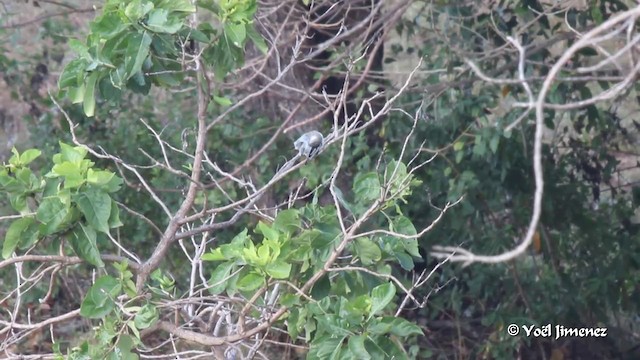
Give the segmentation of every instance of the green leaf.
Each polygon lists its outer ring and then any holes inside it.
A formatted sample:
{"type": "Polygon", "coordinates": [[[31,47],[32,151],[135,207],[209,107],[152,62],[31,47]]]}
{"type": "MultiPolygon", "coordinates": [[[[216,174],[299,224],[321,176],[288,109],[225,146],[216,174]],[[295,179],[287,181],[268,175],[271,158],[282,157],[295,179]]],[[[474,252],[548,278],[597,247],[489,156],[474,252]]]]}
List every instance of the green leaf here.
{"type": "Polygon", "coordinates": [[[188,0],[160,0],[156,2],[157,8],[161,8],[166,9],[172,12],[182,12],[193,13],[196,11],[196,7],[188,0]]]}
{"type": "Polygon", "coordinates": [[[301,303],[300,298],[300,296],[296,294],[284,294],[279,298],[279,303],[282,305],[290,308],[301,303]]]}
{"type": "Polygon", "coordinates": [[[207,261],[219,261],[231,259],[224,256],[220,248],[216,248],[218,249],[211,249],[211,251],[202,255],[200,260],[207,261]]]}
{"type": "Polygon", "coordinates": [[[291,234],[298,230],[301,226],[301,224],[298,211],[294,209],[288,209],[278,212],[278,213],[273,223],[273,229],[283,233],[291,234]]]}
{"type": "MultiPolygon", "coordinates": [[[[139,330],[137,329],[135,324],[134,321],[129,320],[129,321],[126,322],[127,327],[130,329],[133,335],[136,339],[140,339],[141,338],[139,330]]],[[[134,291],[134,295],[135,297],[135,293],[134,291]]]]}
{"type": "Polygon", "coordinates": [[[225,23],[224,28],[224,34],[229,37],[229,39],[232,43],[238,47],[242,47],[246,38],[247,33],[246,32],[246,24],[241,24],[225,23]]]}
{"type": "Polygon", "coordinates": [[[151,88],[151,81],[140,71],[135,73],[134,73],[132,77],[128,80],[126,85],[129,89],[135,93],[144,95],[148,95],[151,88]]]}
{"type": "Polygon", "coordinates": [[[338,357],[342,348],[342,344],[346,336],[334,337],[331,335],[326,335],[315,338],[311,345],[308,355],[307,354],[307,359],[334,359],[338,357]]]}
{"type": "Polygon", "coordinates": [[[135,345],[132,336],[124,334],[119,336],[117,344],[115,349],[111,351],[108,355],[107,360],[139,360],[139,356],[135,353],[131,352],[135,345]]]}
{"type": "Polygon", "coordinates": [[[402,318],[390,317],[383,317],[367,327],[367,331],[374,335],[384,335],[391,334],[402,337],[405,337],[413,334],[422,335],[423,333],[420,327],[402,318]]]}
{"type": "Polygon", "coordinates": [[[453,148],[455,152],[462,150],[464,146],[464,142],[462,141],[458,141],[454,143],[453,148]]]}
{"type": "Polygon", "coordinates": [[[94,266],[102,268],[104,264],[100,257],[100,253],[97,247],[97,234],[93,228],[80,223],[74,227],[70,237],[69,235],[70,242],[75,253],[81,258],[94,266]]]}
{"type": "Polygon", "coordinates": [[[391,341],[388,337],[380,336],[376,337],[374,341],[367,341],[368,349],[373,358],[389,359],[400,360],[409,360],[409,358],[402,348],[398,341],[391,341]]]}
{"type": "Polygon", "coordinates": [[[124,13],[127,18],[132,21],[135,22],[141,19],[154,8],[154,4],[152,2],[144,0],[131,0],[126,7],[124,13]]]}
{"type": "Polygon", "coordinates": [[[85,91],[83,101],[83,108],[84,112],[87,117],[93,117],[95,112],[96,99],[95,96],[95,86],[98,79],[99,73],[94,72],[87,78],[85,91]]]}
{"type": "Polygon", "coordinates": [[[27,233],[27,231],[31,225],[35,223],[35,220],[31,217],[25,217],[13,221],[7,230],[4,241],[2,251],[2,257],[5,259],[9,258],[21,241],[25,242],[27,241],[31,241],[30,237],[36,236],[36,238],[38,234],[37,232],[29,234],[29,237],[23,237],[23,234],[27,233]]]}
{"type": "MultiPolygon", "coordinates": [[[[201,43],[210,43],[211,39],[209,37],[205,32],[195,28],[191,28],[186,26],[180,30],[179,34],[187,38],[192,39],[201,43]]],[[[208,26],[210,29],[210,24],[200,24],[200,29],[204,29],[208,26]]],[[[208,32],[210,31],[206,30],[208,34],[208,32]]]]}
{"type": "Polygon", "coordinates": [[[75,163],[78,163],[86,157],[87,150],[83,148],[78,146],[74,147],[63,142],[59,142],[61,150],[60,154],[61,154],[60,162],[53,161],[57,164],[63,161],[67,161],[75,163]]]}
{"type": "Polygon", "coordinates": [[[169,12],[165,9],[153,9],[149,14],[148,20],[146,23],[146,27],[150,30],[157,33],[161,33],[174,34],[180,30],[183,24],[182,20],[174,16],[169,16],[169,12]]]}
{"type": "Polygon", "coordinates": [[[354,244],[356,252],[361,261],[363,265],[369,265],[380,260],[381,258],[381,251],[378,245],[367,237],[360,237],[355,240],[354,244]]]}
{"type": "Polygon", "coordinates": [[[208,10],[213,13],[218,14],[220,11],[220,7],[217,2],[218,1],[210,0],[197,0],[196,3],[199,8],[207,9],[208,10]]]}
{"type": "Polygon", "coordinates": [[[465,154],[463,151],[459,151],[455,153],[455,163],[459,164],[462,160],[465,154]]]}
{"type": "Polygon", "coordinates": [[[371,309],[371,298],[368,294],[364,294],[359,296],[354,299],[349,300],[347,304],[343,308],[349,315],[349,317],[353,317],[354,319],[358,319],[358,323],[362,323],[362,316],[369,313],[371,309]]]}
{"type": "Polygon", "coordinates": [[[209,291],[212,295],[217,295],[223,292],[226,288],[229,276],[234,265],[233,262],[226,262],[218,265],[212,272],[208,284],[210,286],[209,291]]]}
{"type": "Polygon", "coordinates": [[[125,85],[127,82],[127,78],[128,74],[126,72],[125,65],[127,64],[123,63],[119,65],[117,69],[112,69],[109,73],[109,79],[112,85],[113,86],[118,89],[122,89],[125,85]]]}
{"type": "Polygon", "coordinates": [[[85,217],[89,225],[96,230],[109,234],[109,222],[111,211],[112,200],[108,194],[100,190],[91,187],[84,192],[78,194],[76,201],[78,207],[85,217]]]}
{"type": "Polygon", "coordinates": [[[228,37],[225,36],[220,39],[214,47],[210,47],[204,54],[204,57],[208,64],[213,64],[215,78],[222,81],[228,73],[233,69],[244,64],[244,51],[230,42],[228,37]]]}
{"type": "Polygon", "coordinates": [[[102,98],[107,101],[119,102],[122,97],[122,90],[115,87],[111,82],[110,78],[105,76],[101,78],[98,84],[98,90],[102,98]]]}
{"type": "Polygon", "coordinates": [[[364,345],[366,337],[362,335],[356,336],[350,336],[348,343],[348,348],[352,354],[355,359],[361,359],[366,360],[371,359],[371,357],[364,345]]]}
{"type": "MultiPolygon", "coordinates": [[[[404,216],[397,216],[393,221],[390,227],[390,230],[406,235],[412,236],[417,234],[416,230],[410,219],[404,216]]],[[[417,238],[400,238],[404,248],[410,255],[421,258],[418,245],[417,238]]]]}
{"type": "Polygon", "coordinates": [[[381,185],[377,174],[373,172],[367,173],[358,173],[355,178],[353,187],[354,189],[356,199],[361,203],[364,202],[374,200],[380,197],[381,185]]]}
{"type": "Polygon", "coordinates": [[[205,254],[202,256],[202,260],[209,261],[216,261],[234,259],[240,257],[243,252],[245,245],[250,239],[248,235],[248,230],[244,228],[244,230],[236,235],[229,244],[222,245],[216,249],[212,249],[210,253],[205,254]]]}
{"type": "MultiPolygon", "coordinates": [[[[298,335],[304,321],[304,314],[306,314],[306,309],[302,308],[295,307],[290,309],[288,317],[286,323],[288,333],[291,339],[296,339],[298,335]]],[[[286,294],[280,298],[280,301],[283,306],[289,306],[282,303],[289,298],[288,294],[286,294]]]]}
{"type": "Polygon", "coordinates": [[[114,173],[110,171],[98,170],[88,169],[87,174],[87,182],[91,184],[102,186],[106,185],[112,180],[115,175],[114,173]]]}
{"type": "Polygon", "coordinates": [[[68,46],[80,57],[85,60],[89,60],[92,58],[91,57],[88,50],[89,50],[86,44],[76,39],[70,39],[68,42],[68,46]]]}
{"type": "Polygon", "coordinates": [[[51,173],[55,175],[64,177],[64,187],[70,189],[79,187],[84,184],[85,179],[81,169],[77,163],[67,161],[60,164],[57,164],[52,167],[51,173]]]}
{"type": "Polygon", "coordinates": [[[39,226],[40,224],[35,220],[25,228],[20,235],[21,239],[19,243],[18,248],[23,250],[27,249],[34,245],[40,238],[39,226]]]}
{"type": "Polygon", "coordinates": [[[145,31],[142,33],[136,33],[129,36],[127,49],[126,49],[124,61],[125,67],[125,80],[129,79],[142,70],[142,66],[146,58],[149,54],[149,48],[153,38],[145,31]]]}
{"type": "Polygon", "coordinates": [[[20,165],[19,163],[20,155],[19,151],[14,147],[12,147],[11,151],[13,155],[11,156],[9,160],[9,164],[16,167],[20,165]]]}
{"type": "Polygon", "coordinates": [[[265,269],[268,275],[276,279],[285,279],[289,277],[291,270],[291,264],[286,263],[281,261],[277,261],[268,265],[265,269]]]}
{"type": "Polygon", "coordinates": [[[28,206],[26,200],[26,195],[24,194],[9,194],[9,200],[11,205],[14,210],[18,211],[21,215],[25,215],[26,214],[31,213],[31,211],[28,206]]]}
{"type": "Polygon", "coordinates": [[[487,146],[486,142],[483,136],[479,135],[476,135],[473,150],[473,154],[478,157],[482,157],[486,155],[487,146]]]}
{"type": "Polygon", "coordinates": [[[490,149],[494,155],[495,154],[496,154],[498,147],[500,139],[500,135],[498,134],[494,134],[491,139],[489,145],[490,149]]]}
{"type": "Polygon", "coordinates": [[[114,278],[110,276],[103,276],[96,280],[95,284],[89,289],[81,305],[80,314],[81,316],[92,319],[97,319],[102,318],[109,314],[115,307],[113,299],[119,295],[121,287],[118,281],[114,278]]]}
{"type": "Polygon", "coordinates": [[[119,215],[120,212],[116,202],[112,199],[111,210],[108,222],[108,225],[110,229],[120,227],[124,225],[121,221],[119,215]]]}
{"type": "Polygon", "coordinates": [[[401,337],[405,337],[411,335],[423,335],[422,329],[417,325],[408,321],[408,320],[401,318],[392,318],[392,323],[391,334],[401,337]]]}
{"type": "Polygon", "coordinates": [[[315,283],[310,293],[312,298],[317,299],[321,299],[326,298],[329,294],[331,290],[331,283],[328,276],[324,275],[315,283]]]}
{"type": "Polygon", "coordinates": [[[38,189],[42,183],[28,167],[18,169],[15,173],[16,179],[25,185],[26,189],[33,190],[38,189]]]}
{"type": "Polygon", "coordinates": [[[396,292],[396,288],[391,282],[377,286],[373,289],[371,295],[372,305],[371,312],[369,316],[369,319],[382,310],[391,302],[396,292]]]}
{"type": "Polygon", "coordinates": [[[248,37],[253,43],[259,51],[266,55],[268,51],[268,47],[263,37],[257,32],[253,26],[247,25],[246,28],[247,35],[248,37]]]}
{"type": "Polygon", "coordinates": [[[392,159],[387,165],[385,169],[385,179],[391,186],[393,192],[396,192],[399,187],[402,186],[407,177],[407,169],[405,164],[392,159]]]}
{"type": "Polygon", "coordinates": [[[85,70],[88,65],[88,60],[80,58],[71,61],[65,66],[63,71],[59,78],[58,83],[59,88],[62,89],[69,87],[76,87],[81,85],[81,82],[85,74],[85,70]]]}
{"type": "Polygon", "coordinates": [[[402,268],[408,271],[412,270],[414,266],[414,264],[413,260],[411,256],[405,253],[400,251],[397,251],[393,253],[396,257],[402,268]]]}
{"type": "Polygon", "coordinates": [[[216,103],[224,107],[227,107],[232,105],[233,104],[231,100],[226,97],[224,97],[214,96],[213,99],[216,103]]]}
{"type": "Polygon", "coordinates": [[[112,193],[118,191],[123,183],[123,181],[120,177],[116,176],[114,176],[108,183],[101,187],[105,192],[112,193]]]}
{"type": "Polygon", "coordinates": [[[134,323],[137,329],[145,329],[150,327],[156,323],[159,318],[159,313],[157,309],[154,305],[150,304],[145,304],[135,316],[134,323]]]}
{"type": "Polygon", "coordinates": [[[19,182],[13,177],[9,175],[5,169],[0,169],[0,185],[2,186],[2,190],[8,193],[22,193],[26,190],[23,184],[19,182]]]}
{"type": "Polygon", "coordinates": [[[41,222],[40,233],[43,235],[49,235],[59,230],[59,225],[63,222],[69,211],[69,206],[64,204],[62,200],[57,196],[51,196],[43,199],[38,208],[36,216],[37,220],[41,222]]]}
{"type": "Polygon", "coordinates": [[[168,293],[172,293],[174,291],[175,287],[175,280],[171,277],[164,274],[160,269],[156,269],[151,275],[152,280],[153,280],[159,283],[161,289],[168,293]]]}
{"type": "Polygon", "coordinates": [[[26,165],[30,164],[30,163],[41,155],[41,151],[36,149],[27,149],[20,157],[20,162],[22,165],[26,165]]]}
{"type": "Polygon", "coordinates": [[[602,23],[604,18],[599,6],[598,5],[594,5],[592,6],[591,7],[591,15],[596,25],[598,25],[602,23]]]}
{"type": "Polygon", "coordinates": [[[79,86],[75,87],[71,87],[68,91],[68,96],[72,103],[73,104],[78,104],[82,102],[83,102],[84,98],[85,86],[83,81],[79,86]]]}
{"type": "Polygon", "coordinates": [[[264,222],[260,221],[257,226],[256,228],[257,232],[263,235],[268,240],[277,242],[279,239],[279,235],[277,231],[270,227],[266,224],[264,222]]]}
{"type": "Polygon", "coordinates": [[[103,14],[90,23],[90,28],[92,33],[99,36],[102,39],[107,40],[112,38],[119,34],[126,29],[129,25],[122,22],[123,18],[122,18],[115,12],[109,12],[103,14]]]}
{"type": "Polygon", "coordinates": [[[237,286],[240,291],[252,291],[257,289],[266,284],[264,277],[255,273],[249,273],[243,277],[238,281],[237,286]]]}

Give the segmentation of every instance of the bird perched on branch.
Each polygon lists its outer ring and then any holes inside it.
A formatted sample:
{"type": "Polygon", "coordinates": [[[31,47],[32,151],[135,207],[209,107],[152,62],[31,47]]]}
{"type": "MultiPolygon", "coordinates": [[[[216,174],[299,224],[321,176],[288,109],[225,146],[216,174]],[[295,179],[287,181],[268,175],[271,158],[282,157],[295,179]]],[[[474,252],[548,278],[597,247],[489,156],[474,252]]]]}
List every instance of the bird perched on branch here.
{"type": "Polygon", "coordinates": [[[322,148],[324,143],[324,139],[323,135],[319,132],[314,130],[306,133],[301,136],[294,142],[294,146],[298,153],[299,156],[303,155],[310,159],[317,155],[322,148]]]}

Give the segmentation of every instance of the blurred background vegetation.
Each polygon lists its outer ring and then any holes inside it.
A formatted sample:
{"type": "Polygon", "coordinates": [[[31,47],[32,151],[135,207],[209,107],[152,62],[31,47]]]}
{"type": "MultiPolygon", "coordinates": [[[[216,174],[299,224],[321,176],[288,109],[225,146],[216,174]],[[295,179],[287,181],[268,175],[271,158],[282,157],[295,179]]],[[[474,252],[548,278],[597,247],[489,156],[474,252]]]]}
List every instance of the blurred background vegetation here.
{"type": "MultiPolygon", "coordinates": [[[[504,358],[557,359],[640,358],[640,221],[638,217],[640,169],[640,83],[636,83],[619,98],[564,112],[547,110],[544,149],[545,194],[542,219],[528,255],[505,264],[461,266],[451,263],[439,268],[433,280],[416,295],[429,298],[426,308],[405,310],[401,315],[421,325],[426,335],[417,339],[420,357],[441,359],[504,358]],[[608,327],[607,338],[541,338],[509,337],[505,329],[511,323],[544,325],[549,323],[575,327],[608,327]]],[[[464,59],[472,59],[486,73],[498,78],[517,79],[517,52],[505,44],[505,34],[519,37],[527,50],[527,65],[534,89],[562,53],[585,32],[619,12],[638,5],[633,1],[415,1],[386,34],[382,61],[370,88],[355,95],[353,101],[375,90],[395,93],[421,57],[423,60],[408,90],[395,106],[420,119],[410,147],[438,156],[416,174],[424,185],[412,194],[405,211],[418,229],[431,223],[445,203],[464,195],[464,200],[447,214],[420,242],[424,259],[413,271],[430,270],[438,263],[428,255],[433,245],[460,245],[481,254],[497,254],[513,247],[523,235],[531,214],[533,188],[532,155],[533,129],[531,116],[511,132],[504,129],[522,114],[508,107],[512,101],[525,99],[521,86],[487,84],[466,67],[464,59]]],[[[57,80],[64,65],[73,57],[67,42],[85,36],[87,24],[102,1],[0,1],[0,158],[6,161],[12,148],[34,147],[52,155],[59,141],[69,141],[69,127],[49,97],[57,97],[57,80]]],[[[85,118],[80,106],[62,105],[76,124],[79,138],[96,148],[101,146],[128,162],[150,165],[139,149],[158,159],[162,155],[155,139],[139,118],[161,131],[166,140],[175,144],[191,142],[195,111],[193,90],[174,91],[151,89],[150,95],[126,94],[116,102],[99,102],[94,118],[85,118]]],[[[249,107],[232,113],[209,133],[208,155],[228,170],[237,167],[262,146],[261,136],[273,134],[281,118],[249,107]]],[[[398,155],[413,121],[405,115],[393,111],[369,133],[353,138],[346,173],[353,175],[372,169],[383,150],[390,156],[398,155]]],[[[564,104],[610,88],[630,65],[621,64],[622,69],[606,68],[596,71],[593,81],[559,81],[553,88],[548,101],[564,104]]],[[[138,255],[148,256],[157,241],[145,222],[130,216],[120,232],[138,255]]],[[[158,208],[140,189],[137,180],[125,177],[127,187],[115,195],[118,201],[153,219],[163,218],[158,208]]],[[[253,166],[252,175],[265,178],[291,154],[291,137],[281,136],[253,166]]],[[[151,168],[140,170],[156,190],[176,205],[182,196],[182,185],[174,175],[151,168]]],[[[79,302],[83,294],[70,271],[67,282],[60,285],[56,302],[79,302]]],[[[316,161],[302,170],[311,188],[322,182],[333,164],[316,161]]],[[[593,64],[601,53],[587,48],[572,59],[572,69],[593,64]]],[[[33,353],[48,346],[45,339],[27,339],[23,353],[33,353]]],[[[230,87],[220,91],[234,102],[252,89],[230,87]]],[[[0,269],[0,294],[11,287],[9,272],[0,269]]],[[[253,220],[249,219],[216,237],[227,240],[253,220]]],[[[35,304],[47,289],[45,284],[24,296],[35,304]]],[[[169,266],[176,280],[189,276],[177,263],[169,266]]],[[[284,184],[273,197],[284,201],[288,189],[284,184]]],[[[8,200],[2,199],[1,215],[9,214],[8,200]]],[[[187,164],[189,159],[176,157],[171,161],[187,164]]],[[[113,163],[98,163],[117,172],[113,163]]],[[[409,280],[413,274],[397,269],[409,280]]],[[[82,326],[68,331],[85,332],[82,326]]]]}

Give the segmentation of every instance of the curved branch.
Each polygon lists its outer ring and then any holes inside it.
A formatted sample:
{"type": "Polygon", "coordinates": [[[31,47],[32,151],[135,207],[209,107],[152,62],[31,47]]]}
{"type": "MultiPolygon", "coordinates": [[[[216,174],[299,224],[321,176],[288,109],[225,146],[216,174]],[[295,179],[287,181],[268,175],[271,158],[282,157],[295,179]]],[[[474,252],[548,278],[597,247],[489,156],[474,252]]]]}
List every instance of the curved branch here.
{"type": "Polygon", "coordinates": [[[459,247],[448,247],[436,246],[431,254],[437,258],[448,258],[452,261],[463,262],[465,267],[475,262],[486,263],[502,263],[513,259],[523,254],[531,244],[540,218],[544,184],[542,164],[542,141],[544,129],[544,110],[546,106],[545,99],[563,66],[568,62],[579,49],[590,44],[593,39],[601,33],[609,30],[618,24],[632,18],[636,20],[640,15],[640,5],[636,7],[613,17],[586,33],[567,50],[562,55],[549,71],[533,106],[536,113],[533,162],[535,185],[533,211],[526,234],[518,246],[501,254],[492,256],[478,255],[459,247]]]}

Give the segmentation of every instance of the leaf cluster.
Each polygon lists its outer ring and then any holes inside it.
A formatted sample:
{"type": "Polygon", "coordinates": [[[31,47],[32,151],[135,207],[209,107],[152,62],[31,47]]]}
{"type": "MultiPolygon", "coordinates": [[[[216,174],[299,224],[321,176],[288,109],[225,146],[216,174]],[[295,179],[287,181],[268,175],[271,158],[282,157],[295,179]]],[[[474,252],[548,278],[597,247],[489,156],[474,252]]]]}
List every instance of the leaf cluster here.
{"type": "Polygon", "coordinates": [[[110,194],[118,190],[123,181],[112,172],[94,168],[94,163],[86,158],[87,151],[80,147],[74,147],[60,142],[60,153],[54,155],[51,170],[43,176],[38,175],[28,166],[41,154],[39,150],[30,149],[20,154],[15,148],[8,164],[0,168],[0,189],[8,195],[12,208],[23,216],[13,221],[9,227],[3,244],[2,255],[5,259],[11,256],[17,249],[24,250],[28,249],[45,239],[66,240],[77,255],[92,265],[100,267],[104,266],[97,245],[99,234],[109,235],[111,229],[122,226],[119,216],[119,209],[110,194]]]}

